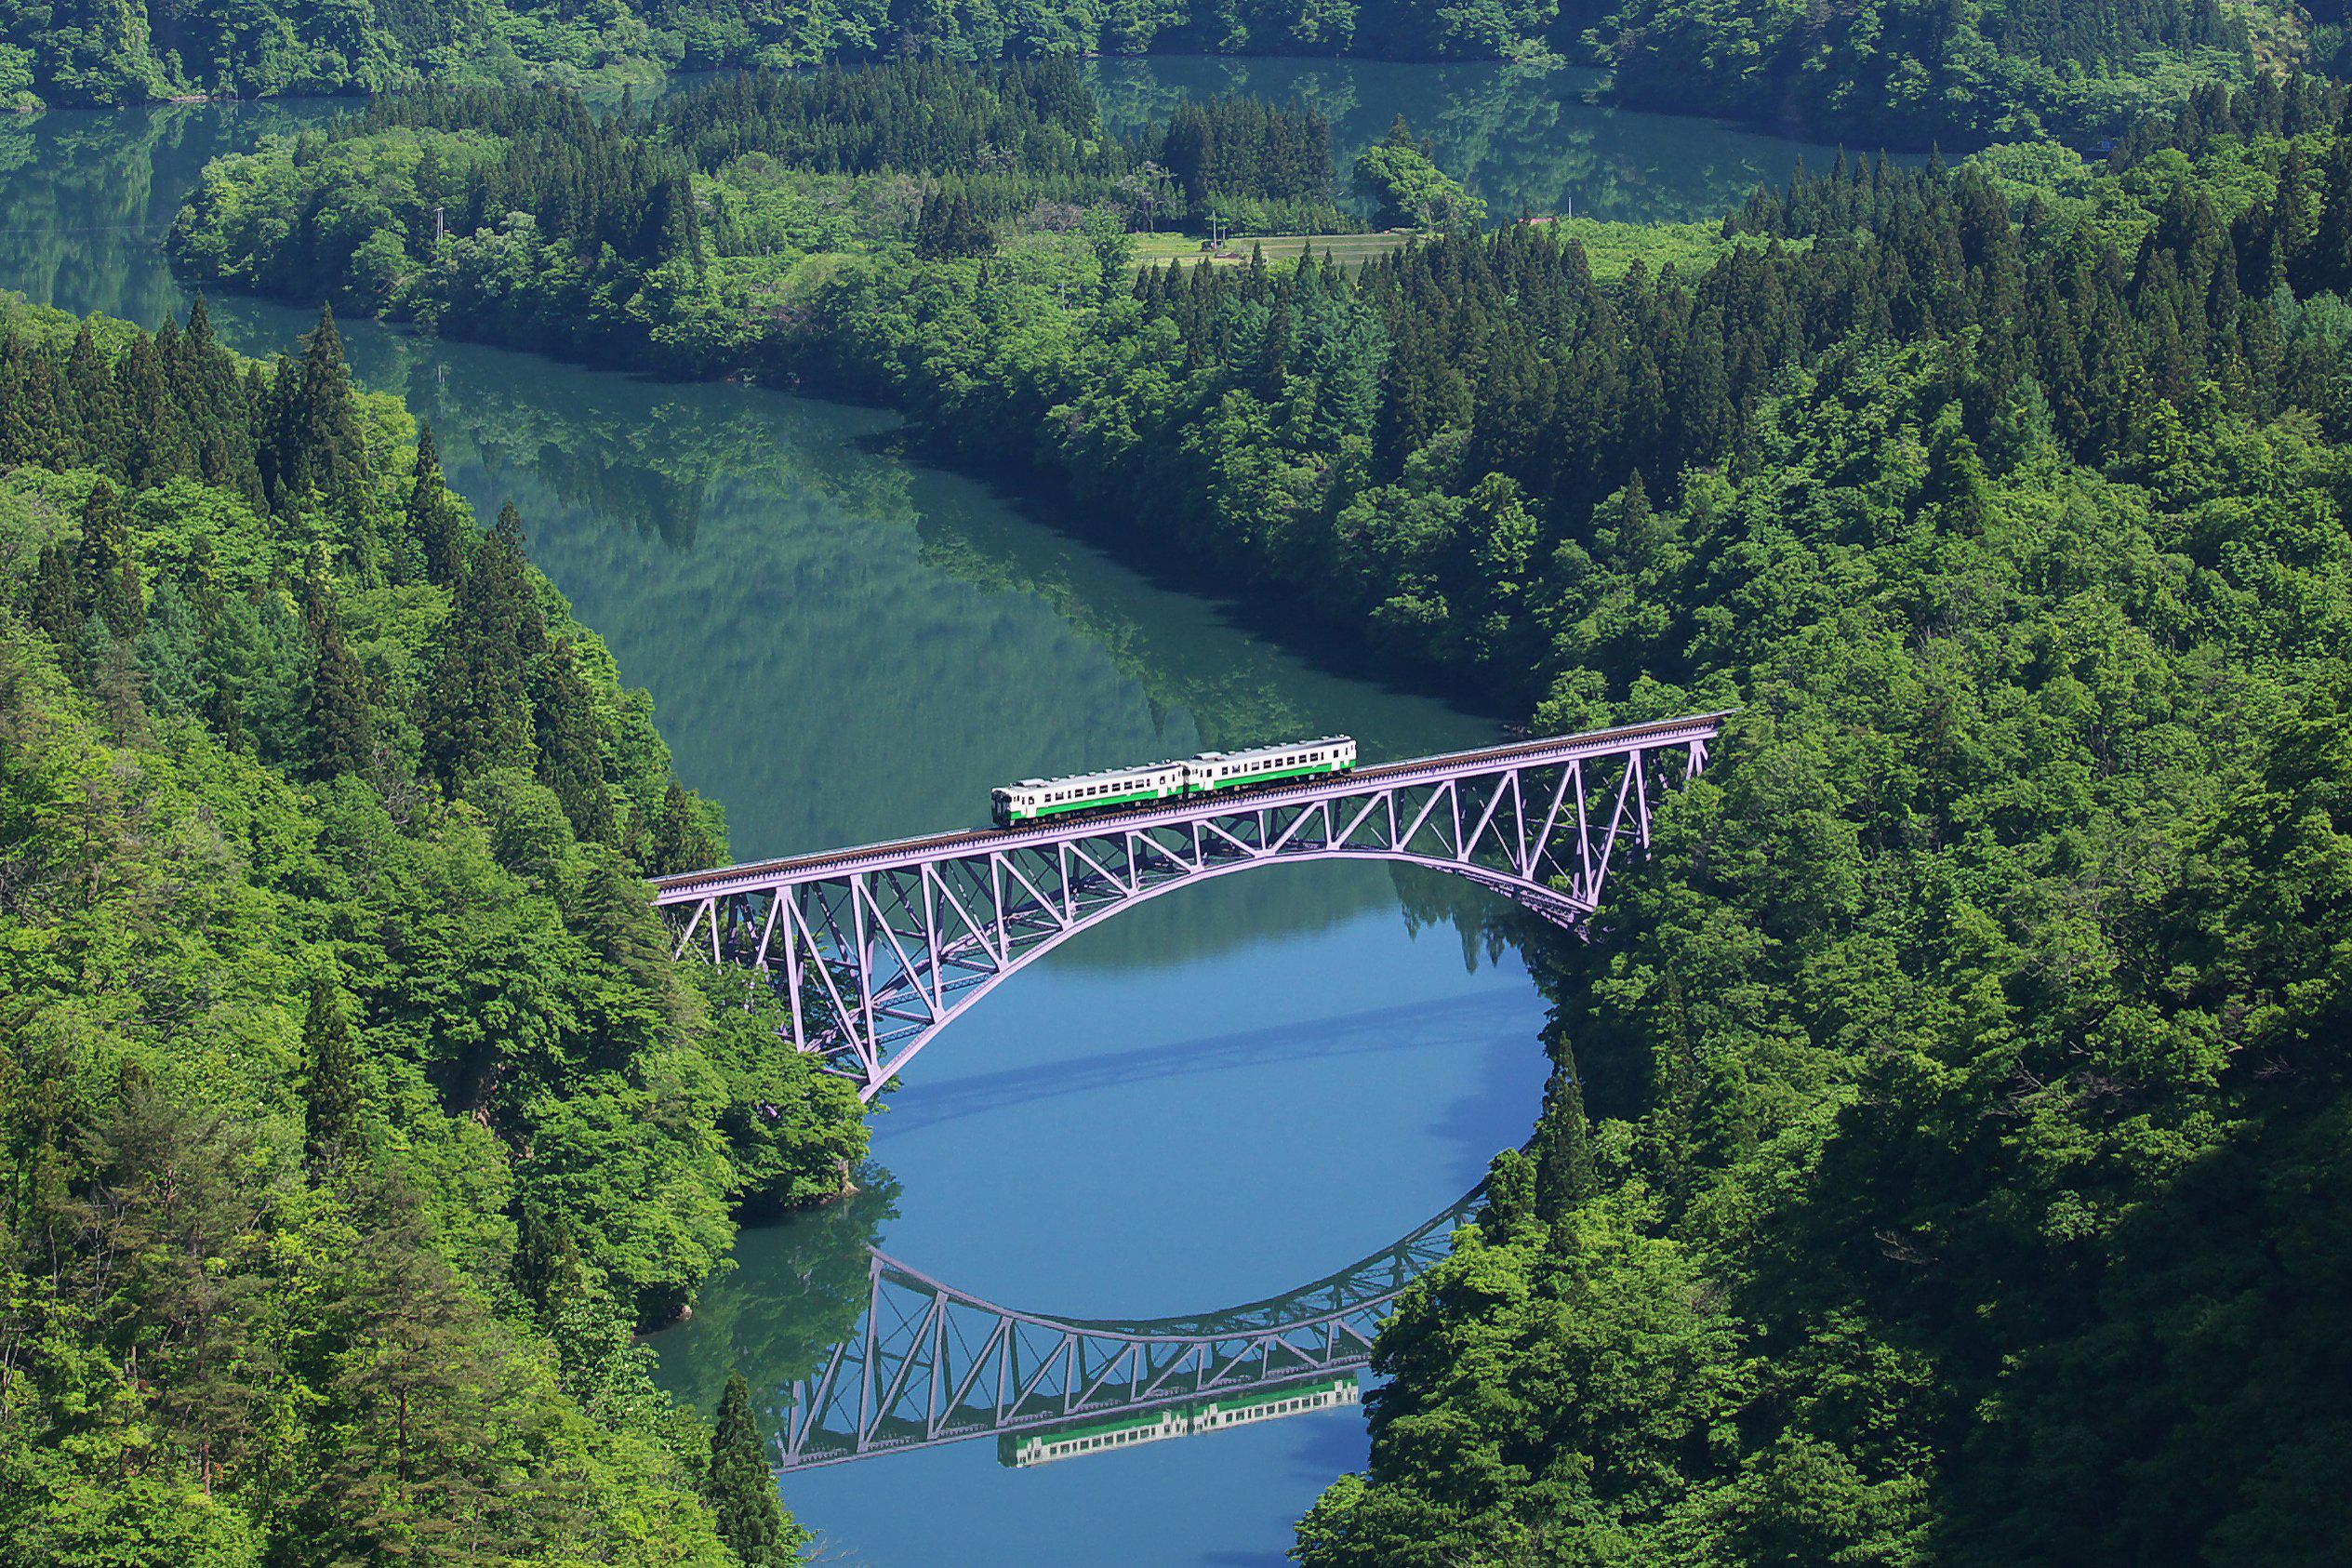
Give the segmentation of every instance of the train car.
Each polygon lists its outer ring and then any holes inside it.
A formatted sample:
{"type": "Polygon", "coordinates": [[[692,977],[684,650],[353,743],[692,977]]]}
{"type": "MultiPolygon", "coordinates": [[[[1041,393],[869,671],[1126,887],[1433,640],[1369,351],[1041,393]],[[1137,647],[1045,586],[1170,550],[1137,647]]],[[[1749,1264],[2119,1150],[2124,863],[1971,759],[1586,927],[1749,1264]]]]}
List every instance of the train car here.
{"type": "Polygon", "coordinates": [[[1187,795],[1222,791],[1262,784],[1349,772],[1356,765],[1357,746],[1350,737],[1335,736],[1233,752],[1206,752],[1186,760],[1051,778],[1032,778],[991,791],[991,818],[999,828],[1010,828],[1050,818],[1116,807],[1146,804],[1187,795]]]}
{"type": "Polygon", "coordinates": [[[1230,752],[1205,752],[1184,762],[1186,793],[1192,794],[1223,791],[1283,780],[1348,772],[1356,766],[1357,744],[1348,736],[1330,736],[1316,739],[1230,752]]]}
{"type": "Polygon", "coordinates": [[[998,827],[1012,827],[1059,817],[1123,805],[1147,804],[1176,797],[1186,792],[1186,764],[1173,761],[1145,766],[1109,770],[1054,778],[1032,778],[991,791],[991,817],[998,827]]]}

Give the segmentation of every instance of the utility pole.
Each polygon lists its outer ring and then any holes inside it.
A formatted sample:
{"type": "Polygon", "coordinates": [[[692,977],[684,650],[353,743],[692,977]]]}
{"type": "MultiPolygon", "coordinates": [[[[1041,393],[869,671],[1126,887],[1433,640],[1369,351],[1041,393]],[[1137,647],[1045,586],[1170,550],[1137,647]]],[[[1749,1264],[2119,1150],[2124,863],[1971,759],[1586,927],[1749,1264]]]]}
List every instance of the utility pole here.
{"type": "Polygon", "coordinates": [[[434,223],[433,253],[437,257],[445,234],[445,205],[437,202],[433,210],[434,223]]]}

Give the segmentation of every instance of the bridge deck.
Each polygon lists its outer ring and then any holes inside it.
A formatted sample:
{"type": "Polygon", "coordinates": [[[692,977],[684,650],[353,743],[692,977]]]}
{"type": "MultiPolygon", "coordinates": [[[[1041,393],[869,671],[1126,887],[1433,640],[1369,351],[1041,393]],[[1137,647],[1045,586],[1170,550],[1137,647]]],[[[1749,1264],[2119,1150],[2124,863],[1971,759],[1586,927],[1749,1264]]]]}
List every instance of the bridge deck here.
{"type": "Polygon", "coordinates": [[[1367,785],[1392,786],[1442,782],[1450,777],[1503,763],[1567,763],[1589,755],[1606,755],[1643,740],[1661,747],[1713,737],[1730,713],[1726,711],[1578,735],[1369,765],[1307,783],[1267,786],[1095,815],[1080,815],[1030,827],[952,831],[655,879],[656,906],[686,904],[791,881],[806,874],[918,863],[963,848],[1014,848],[1120,829],[1140,829],[1188,822],[1236,810],[1347,795],[1367,785]]]}

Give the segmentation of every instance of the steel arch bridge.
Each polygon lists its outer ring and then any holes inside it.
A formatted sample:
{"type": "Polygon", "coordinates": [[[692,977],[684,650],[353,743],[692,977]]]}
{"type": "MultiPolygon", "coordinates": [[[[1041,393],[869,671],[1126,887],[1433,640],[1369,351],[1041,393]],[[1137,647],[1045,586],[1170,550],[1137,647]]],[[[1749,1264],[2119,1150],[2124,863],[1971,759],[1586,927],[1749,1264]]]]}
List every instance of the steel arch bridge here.
{"type": "Polygon", "coordinates": [[[675,950],[764,971],[788,1007],[791,1043],[853,1080],[869,1101],[952,1021],[1016,973],[1088,928],[1176,888],[1265,865],[1305,860],[1386,860],[1464,876],[1565,927],[1592,914],[1611,868],[1649,843],[1655,803],[1701,771],[1727,714],[1719,713],[1359,768],[1349,774],[1007,830],[954,832],[658,879],[655,901],[672,929],[675,950]]]}
{"type": "Polygon", "coordinates": [[[1390,1246],[1282,1296],[1201,1315],[1122,1322],[1058,1318],[1007,1309],[942,1283],[870,1248],[870,1296],[860,1322],[814,1376],[794,1381],[777,1426],[776,1456],[779,1469],[806,1468],[988,1436],[1034,1431],[1234,1395],[1366,1365],[1379,1322],[1408,1284],[1448,1254],[1454,1230],[1470,1216],[1483,1184],[1390,1246]]]}

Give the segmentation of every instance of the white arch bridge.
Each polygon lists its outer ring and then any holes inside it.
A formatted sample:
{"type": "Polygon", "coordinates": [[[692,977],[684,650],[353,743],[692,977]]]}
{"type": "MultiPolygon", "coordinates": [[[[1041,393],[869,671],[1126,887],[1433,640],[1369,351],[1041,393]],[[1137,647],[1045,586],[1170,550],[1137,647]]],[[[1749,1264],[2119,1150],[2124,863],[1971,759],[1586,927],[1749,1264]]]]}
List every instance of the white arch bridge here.
{"type": "Polygon", "coordinates": [[[1610,869],[1647,844],[1658,799],[1702,770],[1727,714],[1719,713],[1359,768],[1352,773],[1011,829],[955,832],[664,878],[654,885],[677,951],[763,970],[788,1008],[792,1044],[855,1080],[870,1100],[946,1027],[1014,974],[1086,929],[1181,885],[1281,862],[1362,859],[1417,865],[1468,878],[1565,927],[1593,913],[1610,869]]]}

